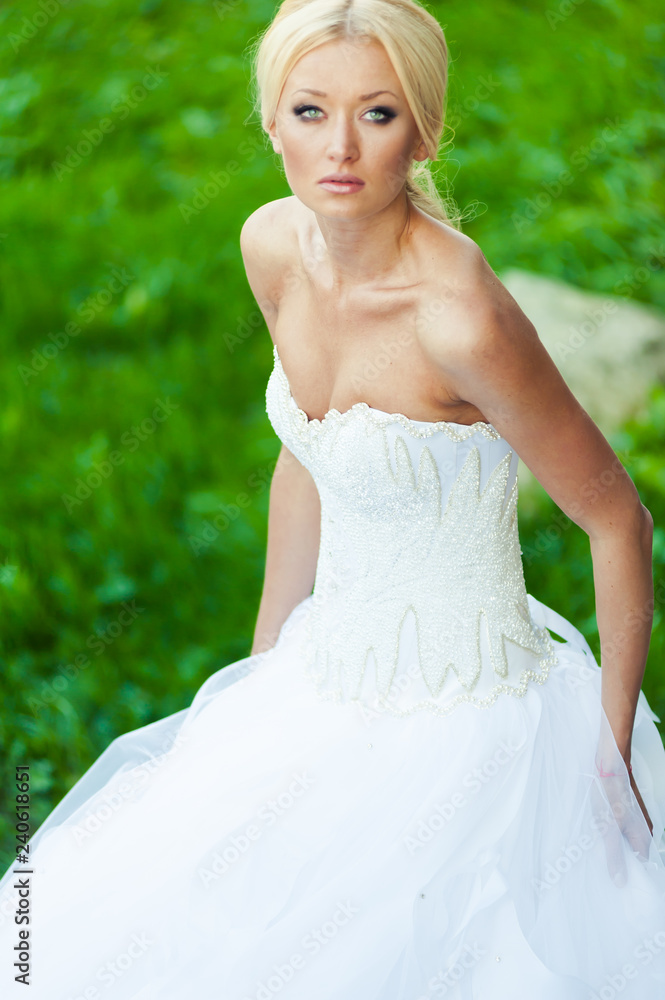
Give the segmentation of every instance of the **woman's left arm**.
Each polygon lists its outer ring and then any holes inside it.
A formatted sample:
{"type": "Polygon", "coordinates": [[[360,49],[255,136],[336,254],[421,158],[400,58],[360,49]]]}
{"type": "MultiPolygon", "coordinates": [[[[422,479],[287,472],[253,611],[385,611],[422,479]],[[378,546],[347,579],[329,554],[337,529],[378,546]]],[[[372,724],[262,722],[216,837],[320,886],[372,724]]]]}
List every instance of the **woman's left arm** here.
{"type": "Polygon", "coordinates": [[[460,281],[454,302],[447,299],[454,341],[439,330],[420,335],[423,348],[439,369],[450,396],[473,404],[510,444],[559,507],[589,535],[592,558],[597,620],[601,646],[601,699],[618,748],[628,766],[630,762],[632,729],[647,656],[653,617],[652,548],[653,521],[628,474],[603,435],[569,389],[530,322],[479,252],[473,258],[465,281],[460,281]]]}

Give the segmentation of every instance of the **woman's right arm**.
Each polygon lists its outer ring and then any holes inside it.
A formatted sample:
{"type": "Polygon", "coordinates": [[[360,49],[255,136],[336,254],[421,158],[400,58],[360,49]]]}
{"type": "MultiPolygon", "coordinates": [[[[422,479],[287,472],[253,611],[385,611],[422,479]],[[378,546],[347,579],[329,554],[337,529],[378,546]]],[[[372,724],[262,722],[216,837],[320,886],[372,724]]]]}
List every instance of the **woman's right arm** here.
{"type": "MultiPolygon", "coordinates": [[[[310,474],[286,447],[282,446],[273,474],[270,493],[267,546],[264,583],[251,651],[251,655],[267,650],[275,644],[282,625],[295,606],[311,593],[315,577],[320,535],[320,503],[318,491],[310,474]]],[[[248,282],[269,329],[274,331],[285,277],[288,271],[290,250],[285,216],[289,199],[281,199],[259,207],[244,223],[240,236],[240,244],[248,282]]]]}
{"type": "Polygon", "coordinates": [[[315,578],[320,536],[320,501],[318,491],[311,475],[286,447],[282,446],[274,471],[270,491],[267,550],[263,590],[255,630],[251,654],[262,652],[272,647],[275,643],[282,625],[294,607],[311,593],[315,578]]]}

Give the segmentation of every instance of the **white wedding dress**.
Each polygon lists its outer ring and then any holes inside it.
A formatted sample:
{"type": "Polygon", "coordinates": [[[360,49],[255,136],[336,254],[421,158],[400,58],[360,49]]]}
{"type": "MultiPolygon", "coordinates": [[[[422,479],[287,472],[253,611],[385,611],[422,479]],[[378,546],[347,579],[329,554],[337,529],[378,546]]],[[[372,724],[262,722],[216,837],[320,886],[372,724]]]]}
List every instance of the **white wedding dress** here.
{"type": "Polygon", "coordinates": [[[516,522],[516,453],[490,425],[416,421],[359,403],[310,421],[296,405],[276,349],[266,395],[268,415],[278,436],[312,474],[321,496],[321,540],[314,591],[291,612],[273,649],[224,667],[205,681],[188,709],[115,739],[33,835],[29,860],[7,872],[0,886],[0,985],[2,996],[55,1000],[427,1000],[664,1000],[665,988],[665,753],[652,710],[641,692],[631,745],[634,776],[654,825],[650,836],[600,704],[601,673],[583,636],[565,619],[526,594],[516,522]],[[23,884],[29,886],[29,989],[15,979],[26,951],[14,918],[23,884]],[[600,744],[605,768],[619,777],[600,777],[594,760],[600,744]]]}

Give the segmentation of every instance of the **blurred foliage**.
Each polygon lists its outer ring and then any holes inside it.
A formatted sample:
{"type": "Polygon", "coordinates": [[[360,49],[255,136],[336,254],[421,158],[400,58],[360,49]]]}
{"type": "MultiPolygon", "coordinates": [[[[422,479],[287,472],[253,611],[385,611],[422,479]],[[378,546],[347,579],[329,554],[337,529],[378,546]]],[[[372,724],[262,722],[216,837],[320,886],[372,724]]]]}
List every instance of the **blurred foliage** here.
{"type": "MultiPolygon", "coordinates": [[[[0,10],[0,181],[4,188],[0,241],[4,365],[0,372],[0,579],[3,790],[15,762],[32,764],[34,827],[115,736],[186,707],[213,671],[249,653],[263,579],[269,480],[280,447],[265,414],[263,392],[272,362],[270,341],[244,276],[237,240],[243,221],[258,205],[290,192],[251,112],[247,47],[276,10],[268,0],[74,0],[21,4],[10,0],[0,10]]],[[[481,203],[464,230],[479,243],[495,270],[516,265],[597,290],[614,292],[661,241],[664,19],[656,1],[588,0],[578,5],[450,0],[429,5],[446,30],[452,56],[449,113],[456,137],[438,166],[462,207],[481,203]]],[[[593,634],[591,572],[586,541],[574,527],[525,567],[532,592],[593,634]]],[[[659,395],[641,424],[630,425],[621,443],[633,455],[630,470],[658,524],[665,527],[662,448],[663,398],[659,395]]],[[[656,634],[644,688],[657,713],[664,713],[662,629],[656,634]]],[[[664,306],[664,273],[655,271],[649,281],[621,293],[664,306]]],[[[545,497],[536,519],[530,514],[522,525],[523,547],[534,549],[537,530],[554,515],[545,497]]],[[[10,860],[12,816],[6,801],[0,833],[10,860]]],[[[662,574],[663,527],[657,537],[657,571],[662,574]]]]}

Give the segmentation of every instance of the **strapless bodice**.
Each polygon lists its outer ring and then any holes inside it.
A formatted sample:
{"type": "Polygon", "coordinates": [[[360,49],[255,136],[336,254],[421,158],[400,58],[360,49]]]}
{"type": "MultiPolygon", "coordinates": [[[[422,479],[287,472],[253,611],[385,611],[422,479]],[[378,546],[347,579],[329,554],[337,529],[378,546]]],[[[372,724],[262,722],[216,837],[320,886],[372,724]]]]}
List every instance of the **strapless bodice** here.
{"type": "Polygon", "coordinates": [[[487,708],[502,693],[524,695],[530,681],[543,682],[556,659],[550,634],[533,620],[525,587],[517,527],[517,454],[490,424],[416,421],[398,413],[386,413],[360,401],[343,413],[332,408],[323,418],[310,420],[296,404],[275,345],[274,366],[266,390],[266,411],[278,437],[312,475],[321,499],[321,532],[316,577],[301,650],[307,673],[322,695],[340,701],[357,700],[368,708],[402,714],[426,708],[445,715],[463,701],[487,708]]]}

